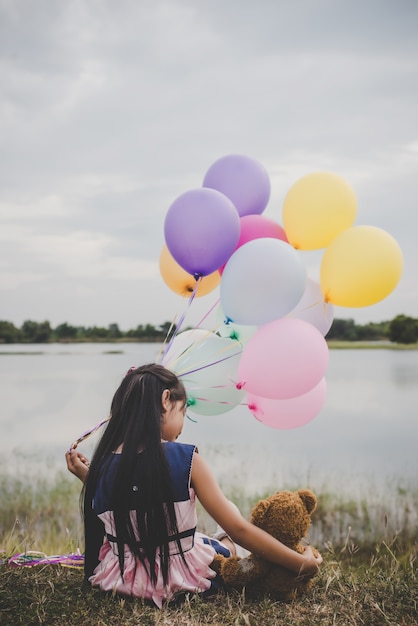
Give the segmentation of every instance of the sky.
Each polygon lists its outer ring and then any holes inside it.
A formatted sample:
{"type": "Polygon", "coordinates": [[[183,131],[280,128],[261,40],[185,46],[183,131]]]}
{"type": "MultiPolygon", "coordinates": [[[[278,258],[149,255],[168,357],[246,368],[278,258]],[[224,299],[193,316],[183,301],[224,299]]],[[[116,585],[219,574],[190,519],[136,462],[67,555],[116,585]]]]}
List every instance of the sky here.
{"type": "MultiPolygon", "coordinates": [[[[360,324],[389,320],[401,313],[418,318],[417,246],[418,150],[418,3],[414,0],[228,0],[0,0],[0,318],[19,326],[26,320],[87,326],[117,323],[124,331],[145,323],[161,324],[188,310],[188,302],[166,287],[159,269],[159,256],[164,243],[164,220],[171,203],[185,191],[201,186],[207,169],[218,159],[229,154],[244,154],[262,163],[270,177],[271,197],[264,214],[282,224],[282,205],[289,188],[304,175],[317,171],[330,171],[344,178],[355,191],[359,205],[355,225],[374,225],[387,231],[400,245],[404,260],[404,272],[395,290],[380,303],[360,308],[335,307],[335,318],[351,318],[360,324]]],[[[215,292],[193,302],[192,322],[209,311],[220,295],[215,292]]],[[[319,265],[318,255],[306,256],[307,272],[315,280],[319,265]]]]}

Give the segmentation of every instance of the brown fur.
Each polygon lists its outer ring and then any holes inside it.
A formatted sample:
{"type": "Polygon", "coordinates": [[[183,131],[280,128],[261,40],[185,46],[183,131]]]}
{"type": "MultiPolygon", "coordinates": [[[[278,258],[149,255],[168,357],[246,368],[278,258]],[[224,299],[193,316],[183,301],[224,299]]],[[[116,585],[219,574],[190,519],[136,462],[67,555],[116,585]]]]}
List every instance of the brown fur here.
{"type": "MultiPolygon", "coordinates": [[[[269,595],[273,598],[283,600],[291,600],[305,592],[311,587],[313,577],[299,576],[284,568],[270,563],[251,553],[247,558],[216,556],[212,567],[222,578],[227,587],[241,590],[245,588],[247,596],[269,595]]],[[[311,516],[317,505],[316,496],[309,490],[305,489],[294,492],[284,491],[278,492],[266,499],[258,502],[253,509],[250,522],[261,528],[289,547],[300,553],[304,552],[301,540],[306,536],[311,523],[311,516]]]]}

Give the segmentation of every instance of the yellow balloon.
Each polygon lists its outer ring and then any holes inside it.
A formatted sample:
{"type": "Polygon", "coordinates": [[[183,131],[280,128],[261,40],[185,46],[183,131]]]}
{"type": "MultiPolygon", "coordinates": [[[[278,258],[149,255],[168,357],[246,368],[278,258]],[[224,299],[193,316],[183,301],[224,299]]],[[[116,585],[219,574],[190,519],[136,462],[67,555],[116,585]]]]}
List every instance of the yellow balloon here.
{"type": "Polygon", "coordinates": [[[304,250],[312,250],[324,248],[342,231],[352,226],[357,215],[357,200],[354,192],[347,182],[339,176],[328,172],[315,172],[307,175],[299,179],[289,190],[284,201],[282,213],[283,226],[290,244],[297,249],[304,250]]]}
{"type": "MultiPolygon", "coordinates": [[[[164,245],[161,252],[159,262],[160,272],[163,279],[167,286],[175,292],[183,297],[190,297],[196,286],[196,279],[179,265],[173,258],[166,245],[164,245]]],[[[221,278],[221,274],[217,271],[200,279],[198,287],[196,292],[195,297],[200,297],[206,295],[215,289],[219,285],[221,278]]]]}
{"type": "Polygon", "coordinates": [[[346,230],[336,237],[325,251],[321,262],[320,275],[321,288],[326,302],[345,307],[360,307],[372,305],[382,300],[390,294],[399,282],[403,267],[403,255],[397,242],[392,236],[382,229],[371,226],[356,226],[346,230]]]}

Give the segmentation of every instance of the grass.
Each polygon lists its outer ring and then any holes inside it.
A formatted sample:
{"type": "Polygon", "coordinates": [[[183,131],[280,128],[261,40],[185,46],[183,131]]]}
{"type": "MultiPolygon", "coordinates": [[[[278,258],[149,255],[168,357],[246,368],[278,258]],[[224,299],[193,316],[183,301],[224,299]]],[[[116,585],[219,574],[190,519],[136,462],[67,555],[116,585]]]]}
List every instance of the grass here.
{"type": "MultiPolygon", "coordinates": [[[[280,624],[284,626],[309,625],[379,626],[384,625],[411,626],[418,623],[417,539],[418,489],[404,489],[394,484],[386,487],[386,498],[376,492],[375,499],[359,494],[358,499],[326,492],[318,493],[318,508],[314,515],[311,541],[322,551],[324,562],[312,593],[291,603],[279,603],[266,598],[257,602],[237,593],[222,595],[213,600],[190,597],[181,605],[158,610],[137,600],[123,599],[83,586],[81,570],[57,565],[12,568],[6,561],[0,566],[0,625],[32,624],[100,626],[117,625],[235,625],[252,626],[280,624]]],[[[29,481],[3,474],[0,478],[0,547],[5,551],[4,556],[31,550],[40,550],[48,554],[64,554],[82,547],[82,534],[78,508],[79,486],[71,477],[59,472],[52,481],[40,478],[29,481]]],[[[250,497],[241,492],[230,495],[247,514],[254,502],[265,494],[254,494],[250,497]]],[[[203,526],[211,523],[203,518],[203,526]]]]}
{"type": "Polygon", "coordinates": [[[181,605],[173,607],[166,606],[159,610],[146,605],[139,600],[129,600],[102,594],[97,590],[82,588],[82,571],[56,566],[11,569],[7,566],[0,566],[0,625],[37,624],[59,625],[80,624],[84,626],[132,625],[221,625],[266,626],[279,624],[283,626],[310,625],[378,626],[385,625],[411,626],[418,623],[416,553],[412,550],[405,551],[395,544],[381,543],[365,554],[348,545],[339,550],[331,549],[324,553],[324,562],[312,592],[299,600],[287,604],[273,601],[267,598],[260,601],[247,600],[244,594],[232,593],[207,601],[192,596],[181,605]]]}
{"type": "Polygon", "coordinates": [[[365,349],[402,350],[418,350],[418,343],[406,344],[394,343],[387,341],[368,342],[366,341],[354,341],[332,340],[327,340],[327,342],[329,349],[365,349]]]}

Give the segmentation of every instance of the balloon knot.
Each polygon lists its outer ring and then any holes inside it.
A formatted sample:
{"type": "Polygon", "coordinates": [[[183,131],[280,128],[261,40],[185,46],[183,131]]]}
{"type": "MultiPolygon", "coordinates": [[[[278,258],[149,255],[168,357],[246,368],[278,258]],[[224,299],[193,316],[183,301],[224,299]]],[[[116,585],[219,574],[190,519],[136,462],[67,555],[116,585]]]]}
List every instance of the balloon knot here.
{"type": "Polygon", "coordinates": [[[193,274],[194,279],[197,281],[202,278],[202,274],[197,272],[193,274]]]}
{"type": "Polygon", "coordinates": [[[239,339],[238,332],[237,334],[236,330],[233,330],[229,336],[230,339],[238,341],[239,339]]]}
{"type": "Polygon", "coordinates": [[[246,383],[245,381],[241,382],[236,383],[236,389],[240,390],[243,389],[246,383]]]}
{"type": "Polygon", "coordinates": [[[248,409],[253,412],[254,411],[256,411],[257,407],[255,404],[250,404],[252,403],[248,404],[248,409]]]}
{"type": "Polygon", "coordinates": [[[226,316],[224,321],[225,325],[229,325],[232,321],[232,319],[226,316]]]}
{"type": "Polygon", "coordinates": [[[186,403],[186,407],[188,407],[192,406],[196,404],[196,400],[193,398],[187,398],[186,403]]]}

